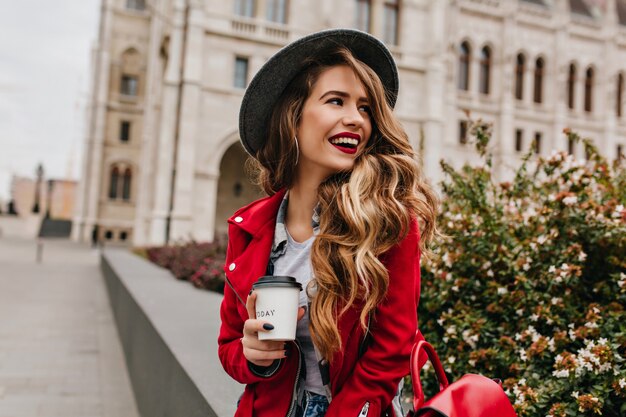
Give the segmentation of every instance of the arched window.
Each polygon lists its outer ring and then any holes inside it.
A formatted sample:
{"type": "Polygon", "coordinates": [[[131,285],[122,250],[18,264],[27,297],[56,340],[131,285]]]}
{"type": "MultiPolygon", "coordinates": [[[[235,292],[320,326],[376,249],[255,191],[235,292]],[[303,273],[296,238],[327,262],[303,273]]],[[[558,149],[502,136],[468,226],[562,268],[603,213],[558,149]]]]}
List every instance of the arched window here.
{"type": "Polygon", "coordinates": [[[484,94],[490,94],[490,79],[491,57],[491,52],[490,47],[486,46],[481,49],[480,64],[480,78],[479,91],[484,94]]]}
{"type": "Polygon", "coordinates": [[[124,173],[123,179],[122,190],[122,199],[126,201],[130,201],[131,184],[132,176],[131,169],[127,168],[124,173]]]}
{"type": "Polygon", "coordinates": [[[577,68],[573,62],[569,67],[568,79],[567,84],[567,98],[568,108],[573,109],[575,108],[575,90],[577,73],[577,68]]]}
{"type": "Polygon", "coordinates": [[[111,169],[110,174],[109,195],[109,199],[115,199],[119,196],[118,195],[119,171],[117,167],[115,166],[111,169]]]}
{"type": "Polygon", "coordinates": [[[616,113],[617,117],[622,117],[623,96],[624,84],[624,74],[619,72],[617,80],[616,109],[616,113]]]}
{"type": "Polygon", "coordinates": [[[586,72],[585,77],[585,85],[584,110],[587,112],[592,112],[593,108],[593,90],[594,76],[594,72],[593,68],[589,67],[586,72]]]}
{"type": "Polygon", "coordinates": [[[535,103],[542,103],[543,99],[543,86],[544,70],[545,64],[543,58],[539,57],[535,62],[534,81],[534,96],[533,98],[535,103]]]}
{"type": "Polygon", "coordinates": [[[458,83],[458,88],[465,91],[469,90],[470,60],[471,62],[471,49],[469,43],[465,41],[466,42],[461,43],[459,50],[459,60],[458,83]]]}
{"type": "Polygon", "coordinates": [[[525,68],[525,63],[526,59],[524,55],[521,53],[517,55],[516,69],[515,90],[515,97],[519,100],[523,99],[524,80],[525,68]]]}

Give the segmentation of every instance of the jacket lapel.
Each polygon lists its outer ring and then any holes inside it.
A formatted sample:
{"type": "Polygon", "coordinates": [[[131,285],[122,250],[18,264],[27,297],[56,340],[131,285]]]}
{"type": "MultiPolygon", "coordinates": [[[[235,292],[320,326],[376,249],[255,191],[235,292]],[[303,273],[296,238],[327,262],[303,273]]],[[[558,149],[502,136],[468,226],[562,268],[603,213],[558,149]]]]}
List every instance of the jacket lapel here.
{"type": "MultiPolygon", "coordinates": [[[[252,287],[252,284],[265,274],[273,241],[276,216],[285,191],[281,191],[271,196],[257,201],[239,210],[228,220],[229,226],[229,248],[224,269],[228,279],[239,296],[242,300],[246,299],[252,287]]],[[[243,318],[247,318],[247,312],[244,305],[238,305],[239,311],[243,318]]]]}

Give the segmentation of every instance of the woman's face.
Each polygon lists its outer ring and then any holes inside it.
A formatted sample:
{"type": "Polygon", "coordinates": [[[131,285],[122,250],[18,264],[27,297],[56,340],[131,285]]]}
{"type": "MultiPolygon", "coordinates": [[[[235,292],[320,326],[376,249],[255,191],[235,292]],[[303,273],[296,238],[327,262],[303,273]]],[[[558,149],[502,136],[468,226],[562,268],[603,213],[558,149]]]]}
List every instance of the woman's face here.
{"type": "Polygon", "coordinates": [[[338,172],[351,170],[355,160],[367,143],[371,134],[372,126],[369,111],[369,103],[364,87],[351,68],[344,65],[339,65],[330,68],[321,73],[303,107],[301,119],[297,129],[297,135],[300,152],[298,167],[300,179],[305,175],[315,177],[322,181],[329,176],[338,172]]]}

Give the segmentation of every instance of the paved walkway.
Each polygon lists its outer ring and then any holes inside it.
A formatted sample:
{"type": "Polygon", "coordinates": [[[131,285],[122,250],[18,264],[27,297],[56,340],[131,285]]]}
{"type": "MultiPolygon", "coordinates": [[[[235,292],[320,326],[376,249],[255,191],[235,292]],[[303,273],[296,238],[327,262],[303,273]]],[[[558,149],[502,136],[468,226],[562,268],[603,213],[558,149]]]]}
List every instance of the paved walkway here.
{"type": "Polygon", "coordinates": [[[42,263],[36,263],[36,242],[27,240],[0,238],[0,417],[138,417],[138,415],[105,287],[98,265],[99,256],[96,250],[64,240],[51,240],[44,243],[42,263]]]}

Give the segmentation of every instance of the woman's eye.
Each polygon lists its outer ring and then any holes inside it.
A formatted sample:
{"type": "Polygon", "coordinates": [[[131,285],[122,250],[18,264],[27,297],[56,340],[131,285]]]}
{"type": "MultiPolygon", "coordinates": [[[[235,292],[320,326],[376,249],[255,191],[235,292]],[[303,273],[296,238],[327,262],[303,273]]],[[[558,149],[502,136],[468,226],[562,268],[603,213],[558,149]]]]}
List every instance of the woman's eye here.
{"type": "Polygon", "coordinates": [[[359,110],[368,114],[372,113],[371,112],[371,110],[370,106],[367,105],[363,105],[359,107],[359,110]]]}
{"type": "Polygon", "coordinates": [[[343,104],[343,100],[340,98],[332,98],[328,100],[327,103],[333,103],[331,104],[341,105],[343,104]]]}

